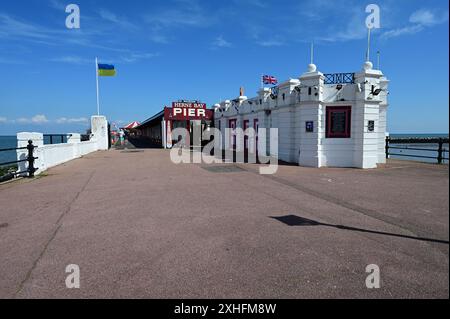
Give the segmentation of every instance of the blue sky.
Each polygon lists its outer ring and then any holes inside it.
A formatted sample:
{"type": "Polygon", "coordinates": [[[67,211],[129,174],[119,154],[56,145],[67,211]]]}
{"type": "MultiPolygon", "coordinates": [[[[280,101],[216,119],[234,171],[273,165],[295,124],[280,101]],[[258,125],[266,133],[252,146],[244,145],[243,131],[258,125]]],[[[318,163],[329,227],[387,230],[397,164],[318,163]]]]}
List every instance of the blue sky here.
{"type": "Polygon", "coordinates": [[[357,0],[235,0],[227,1],[173,0],[165,1],[131,0],[127,1],[97,0],[17,0],[1,2],[0,12],[0,135],[14,134],[18,131],[37,131],[47,133],[61,133],[83,131],[88,127],[88,118],[96,112],[95,77],[95,55],[104,63],[114,63],[118,73],[116,78],[100,78],[101,111],[109,120],[123,124],[136,120],[143,121],[176,99],[197,99],[212,105],[221,99],[237,97],[241,85],[249,97],[256,95],[262,73],[275,75],[281,80],[298,77],[305,71],[309,60],[309,42],[314,41],[316,45],[316,63],[320,71],[326,73],[359,71],[364,61],[366,41],[365,6],[376,2],[381,8],[381,28],[373,34],[372,52],[381,51],[381,69],[391,81],[389,117],[389,130],[393,133],[448,133],[449,103],[448,1],[439,0],[424,1],[404,0],[363,1],[357,0]],[[70,30],[65,27],[65,6],[71,3],[79,4],[81,11],[81,30],[70,30]]]}

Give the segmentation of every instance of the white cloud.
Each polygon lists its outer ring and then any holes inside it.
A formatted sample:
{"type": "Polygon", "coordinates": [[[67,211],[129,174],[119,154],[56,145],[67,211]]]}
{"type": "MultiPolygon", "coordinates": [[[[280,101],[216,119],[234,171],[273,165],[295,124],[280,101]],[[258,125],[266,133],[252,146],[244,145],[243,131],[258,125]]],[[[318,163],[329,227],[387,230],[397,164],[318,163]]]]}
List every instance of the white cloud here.
{"type": "Polygon", "coordinates": [[[222,37],[224,36],[219,36],[213,41],[212,46],[218,48],[223,48],[230,47],[233,45],[222,37]]]}
{"type": "Polygon", "coordinates": [[[139,28],[134,24],[124,17],[120,17],[118,16],[114,13],[110,11],[105,9],[101,9],[99,13],[100,17],[105,20],[107,21],[115,24],[126,29],[131,29],[135,30],[139,28]]]}
{"type": "MultiPolygon", "coordinates": [[[[345,14],[345,23],[339,24],[331,24],[326,28],[326,32],[323,33],[316,38],[320,41],[333,42],[343,42],[348,41],[359,40],[363,39],[367,37],[367,29],[365,23],[366,16],[364,11],[364,7],[359,7],[351,6],[347,3],[348,7],[345,12],[335,11],[339,9],[329,9],[328,14],[335,12],[336,16],[345,14]]],[[[316,23],[324,24],[325,22],[322,20],[317,20],[316,23]]]]}
{"type": "Polygon", "coordinates": [[[12,59],[0,57],[0,64],[22,64],[24,63],[13,59],[12,59]]]}
{"type": "Polygon", "coordinates": [[[144,18],[145,22],[151,25],[154,30],[160,30],[164,28],[191,27],[206,27],[215,21],[215,15],[207,13],[197,0],[176,0],[177,4],[170,7],[171,8],[155,11],[145,15],[144,18]]]}
{"type": "Polygon", "coordinates": [[[267,8],[268,6],[268,2],[266,2],[263,0],[234,0],[234,1],[237,5],[241,5],[242,4],[254,7],[261,8],[267,8]]]}
{"type": "Polygon", "coordinates": [[[7,123],[8,121],[6,117],[0,117],[0,123],[7,123]]]}
{"type": "MultiPolygon", "coordinates": [[[[265,47],[278,47],[300,42],[310,43],[311,41],[332,42],[342,42],[363,39],[367,36],[367,31],[365,28],[365,6],[358,0],[335,0],[331,5],[329,0],[306,0],[298,1],[289,7],[289,14],[275,14],[273,4],[264,5],[269,2],[264,2],[262,6],[258,6],[258,1],[249,0],[245,0],[243,5],[249,5],[251,2],[256,8],[253,10],[246,10],[245,14],[242,14],[242,10],[235,12],[233,16],[229,18],[241,25],[242,30],[252,39],[255,44],[265,47]],[[267,16],[270,16],[270,23],[268,23],[267,16]]],[[[235,0],[237,3],[241,1],[235,0]]]]}
{"type": "Polygon", "coordinates": [[[156,57],[160,55],[157,53],[130,53],[129,55],[125,56],[123,56],[120,58],[123,62],[130,63],[136,62],[140,60],[150,59],[156,57]]]}
{"type": "Polygon", "coordinates": [[[411,24],[406,26],[394,29],[384,32],[381,36],[382,39],[387,39],[396,37],[404,35],[410,35],[418,33],[424,30],[425,28],[434,26],[448,21],[448,12],[444,12],[443,14],[439,15],[431,10],[429,9],[421,9],[414,12],[410,15],[409,21],[411,24]]]}
{"type": "Polygon", "coordinates": [[[104,9],[101,9],[99,13],[100,17],[107,21],[119,24],[121,23],[119,17],[118,19],[117,15],[108,10],[104,9]]]}
{"type": "Polygon", "coordinates": [[[53,122],[57,124],[85,124],[89,123],[89,119],[84,117],[74,118],[62,117],[57,119],[53,121],[48,120],[46,116],[41,114],[42,115],[36,115],[31,118],[24,118],[26,117],[19,118],[14,121],[9,121],[5,118],[0,118],[0,122],[3,122],[2,119],[4,119],[4,123],[9,122],[14,122],[22,124],[34,124],[38,125],[53,122]]]}
{"type": "Polygon", "coordinates": [[[58,124],[85,124],[89,122],[89,120],[88,119],[83,117],[77,118],[69,118],[63,117],[56,120],[57,125],[58,124]]]}
{"type": "Polygon", "coordinates": [[[424,9],[420,9],[415,12],[411,15],[409,20],[411,23],[418,24],[426,26],[431,26],[445,22],[448,17],[449,16],[444,14],[444,15],[440,17],[439,17],[434,13],[430,10],[424,9]]]}
{"type": "Polygon", "coordinates": [[[257,44],[264,47],[272,47],[283,46],[285,43],[283,41],[275,39],[269,39],[267,40],[259,41],[257,44]]]}
{"type": "Polygon", "coordinates": [[[413,26],[409,26],[395,29],[384,32],[381,36],[382,39],[387,39],[396,37],[404,35],[409,35],[417,33],[422,31],[425,28],[421,25],[411,25],[413,26]]]}
{"type": "Polygon", "coordinates": [[[54,58],[49,61],[56,62],[65,63],[81,65],[84,64],[89,64],[89,63],[93,64],[95,62],[92,60],[87,59],[77,56],[62,56],[64,57],[54,58]]]}
{"type": "Polygon", "coordinates": [[[31,118],[20,118],[16,120],[18,123],[25,124],[44,124],[49,122],[45,115],[36,115],[31,118]]]}
{"type": "Polygon", "coordinates": [[[65,10],[66,6],[67,5],[63,3],[58,0],[50,0],[49,3],[50,7],[51,7],[57,10],[65,10]]]}
{"type": "Polygon", "coordinates": [[[160,34],[154,34],[150,36],[150,40],[155,43],[162,44],[168,44],[170,42],[168,37],[164,35],[160,34]]]}
{"type": "MultiPolygon", "coordinates": [[[[110,59],[103,59],[102,61],[110,63],[116,63],[120,61],[128,63],[132,63],[141,60],[150,59],[159,56],[159,53],[145,53],[128,51],[121,53],[124,55],[108,58],[110,59]]],[[[76,56],[64,56],[62,57],[55,58],[48,60],[52,62],[65,63],[79,65],[94,64],[94,59],[87,59],[82,57],[76,56]]]]}
{"type": "Polygon", "coordinates": [[[18,123],[23,124],[30,123],[30,120],[26,118],[19,118],[15,121],[18,123]]]}
{"type": "Polygon", "coordinates": [[[35,124],[41,124],[49,122],[45,115],[37,115],[33,117],[32,116],[31,122],[35,124]]]}
{"type": "Polygon", "coordinates": [[[7,14],[0,12],[0,38],[25,38],[42,41],[51,39],[52,35],[56,33],[48,29],[40,26],[27,23],[19,20],[12,17],[7,14]]]}
{"type": "MultiPolygon", "coordinates": [[[[99,49],[107,51],[122,52],[127,52],[131,51],[122,47],[107,47],[99,44],[95,37],[107,35],[105,28],[101,28],[97,22],[95,25],[99,27],[84,28],[77,30],[72,30],[69,34],[67,28],[50,28],[37,24],[31,23],[27,21],[17,18],[6,13],[0,12],[0,39],[15,40],[19,40],[22,46],[25,42],[53,46],[81,46],[99,49]]],[[[83,15],[83,21],[89,19],[83,15]]]]}
{"type": "MultiPolygon", "coordinates": [[[[270,25],[266,22],[265,15],[256,10],[247,11],[244,17],[238,11],[230,18],[242,27],[242,28],[256,44],[266,47],[288,45],[292,42],[343,42],[364,40],[367,36],[365,4],[357,0],[335,0],[331,5],[329,0],[304,0],[292,6],[290,15],[272,15],[270,25]]],[[[399,10],[396,10],[397,4],[390,0],[381,2],[382,12],[382,29],[373,31],[376,38],[379,34],[384,39],[420,32],[424,29],[448,21],[448,12],[442,12],[432,9],[424,9],[418,10],[406,17],[406,24],[401,24],[399,17],[399,10]]],[[[271,6],[263,9],[269,13],[273,11],[271,6]]],[[[254,0],[244,0],[244,4],[248,4],[254,0]]]]}

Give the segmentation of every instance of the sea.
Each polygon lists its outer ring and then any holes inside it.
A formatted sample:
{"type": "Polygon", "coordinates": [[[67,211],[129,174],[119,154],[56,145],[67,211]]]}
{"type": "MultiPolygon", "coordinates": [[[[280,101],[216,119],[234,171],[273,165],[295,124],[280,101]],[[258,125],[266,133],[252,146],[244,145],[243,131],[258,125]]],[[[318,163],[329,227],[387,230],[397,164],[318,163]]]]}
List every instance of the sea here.
{"type": "MultiPolygon", "coordinates": [[[[390,155],[390,158],[413,161],[432,163],[437,163],[438,151],[433,151],[411,150],[411,149],[425,149],[438,150],[438,144],[425,144],[419,143],[421,144],[390,144],[391,147],[410,148],[406,150],[402,149],[391,149],[390,152],[392,154],[401,154],[400,156],[390,155]],[[434,158],[423,158],[404,156],[405,155],[412,155],[430,157],[434,158]]],[[[448,138],[450,134],[390,134],[390,138],[448,138]]],[[[445,151],[443,155],[444,158],[449,158],[449,143],[443,145],[443,148],[445,151]]],[[[442,163],[449,164],[449,160],[444,160],[442,163]]]]}
{"type": "MultiPolygon", "coordinates": [[[[3,149],[16,148],[17,146],[17,137],[15,136],[0,136],[0,150],[3,149]]],[[[16,160],[16,151],[5,151],[7,152],[0,151],[0,163],[11,162],[16,160]]],[[[44,144],[50,144],[50,139],[48,136],[44,136],[44,144]]],[[[60,142],[60,137],[55,137],[55,142],[60,142]]],[[[66,140],[67,139],[62,140],[65,142],[66,140]]]]}
{"type": "MultiPolygon", "coordinates": [[[[4,149],[13,148],[17,147],[17,140],[16,136],[0,136],[0,149],[4,149]]],[[[15,151],[11,151],[3,152],[0,151],[0,163],[15,161],[16,159],[16,153],[15,151]]]]}
{"type": "MultiPolygon", "coordinates": [[[[390,136],[393,138],[448,138],[450,134],[391,134],[390,136]]],[[[0,149],[14,148],[17,147],[17,143],[16,136],[0,136],[0,149]]],[[[400,154],[407,154],[424,156],[437,157],[437,152],[426,151],[406,150],[398,150],[392,149],[390,152],[400,154]]],[[[399,145],[391,144],[391,146],[398,147],[403,147],[423,149],[437,149],[439,145],[435,144],[409,144],[399,145]]],[[[0,163],[15,161],[16,159],[16,151],[0,152],[0,163]]],[[[418,158],[412,157],[391,155],[391,158],[423,162],[435,163],[437,161],[434,159],[418,158]]],[[[449,145],[445,143],[444,147],[447,151],[444,155],[447,159],[449,156],[448,149],[449,151],[449,145]]],[[[44,144],[49,144],[49,139],[47,136],[44,140],[44,144]]],[[[448,160],[444,162],[448,164],[448,160]]]]}

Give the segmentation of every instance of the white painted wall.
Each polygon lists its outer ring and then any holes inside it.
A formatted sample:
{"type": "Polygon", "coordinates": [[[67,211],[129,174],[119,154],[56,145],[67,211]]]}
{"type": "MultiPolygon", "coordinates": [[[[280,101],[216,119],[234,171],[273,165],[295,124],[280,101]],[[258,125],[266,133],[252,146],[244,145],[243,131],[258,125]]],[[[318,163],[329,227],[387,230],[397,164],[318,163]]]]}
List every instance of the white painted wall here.
{"type": "Polygon", "coordinates": [[[97,141],[99,150],[108,150],[109,145],[108,136],[108,124],[107,120],[105,116],[92,116],[91,119],[91,127],[92,139],[97,141]]]}
{"type": "MultiPolygon", "coordinates": [[[[338,89],[337,85],[324,85],[324,75],[318,71],[314,65],[308,66],[309,70],[298,79],[291,79],[278,85],[279,94],[275,100],[270,97],[270,89],[266,88],[259,91],[258,96],[249,100],[245,96],[231,102],[227,100],[215,105],[215,124],[216,128],[220,127],[223,135],[230,119],[237,119],[237,127],[242,127],[244,120],[249,119],[252,127],[254,118],[259,118],[260,128],[278,128],[278,155],[280,160],[299,164],[303,166],[318,167],[342,167],[375,168],[380,163],[385,163],[384,144],[385,146],[386,118],[388,104],[387,97],[388,81],[379,70],[373,70],[371,64],[365,63],[362,71],[355,73],[355,84],[342,84],[342,89],[338,89]],[[326,108],[333,106],[351,106],[351,138],[326,138],[326,108]],[[314,132],[306,132],[306,121],[314,121],[314,132]],[[375,121],[375,132],[368,132],[368,121],[375,121]],[[377,96],[372,95],[372,86],[384,90],[377,96]]],[[[267,142],[271,141],[268,135],[267,142]]]]}
{"type": "MultiPolygon", "coordinates": [[[[35,174],[37,175],[41,174],[50,168],[67,162],[72,160],[100,150],[108,150],[108,145],[107,122],[105,117],[100,117],[96,116],[91,118],[91,127],[96,129],[92,131],[91,141],[81,142],[81,136],[77,133],[72,133],[68,138],[67,143],[50,145],[44,145],[44,138],[42,133],[34,133],[22,132],[17,134],[17,143],[19,148],[27,146],[29,140],[33,141],[33,145],[38,147],[34,151],[34,157],[39,157],[35,161],[34,165],[37,170],[35,174]]],[[[17,160],[23,160],[28,158],[28,150],[17,150],[17,160]]],[[[26,171],[28,167],[28,162],[22,162],[18,164],[20,173],[26,171]]]]}

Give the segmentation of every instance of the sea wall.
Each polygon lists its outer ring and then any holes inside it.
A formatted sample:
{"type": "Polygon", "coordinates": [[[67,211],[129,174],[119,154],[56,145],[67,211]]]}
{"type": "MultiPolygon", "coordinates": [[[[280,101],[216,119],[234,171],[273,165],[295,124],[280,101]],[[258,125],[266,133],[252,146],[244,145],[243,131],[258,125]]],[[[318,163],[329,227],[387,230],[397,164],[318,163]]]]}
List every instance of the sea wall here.
{"type": "MultiPolygon", "coordinates": [[[[37,158],[34,165],[37,170],[35,174],[37,175],[41,174],[50,168],[70,161],[100,150],[107,150],[108,146],[107,121],[105,117],[101,116],[95,116],[91,118],[91,129],[92,133],[90,141],[81,142],[81,136],[77,133],[71,133],[66,143],[60,144],[44,145],[44,133],[39,133],[21,132],[17,134],[17,142],[18,148],[26,147],[31,139],[35,147],[33,156],[37,158]]],[[[17,160],[25,160],[28,156],[28,149],[17,150],[17,160]]],[[[26,161],[18,164],[20,173],[28,169],[28,162],[26,161]]]]}

